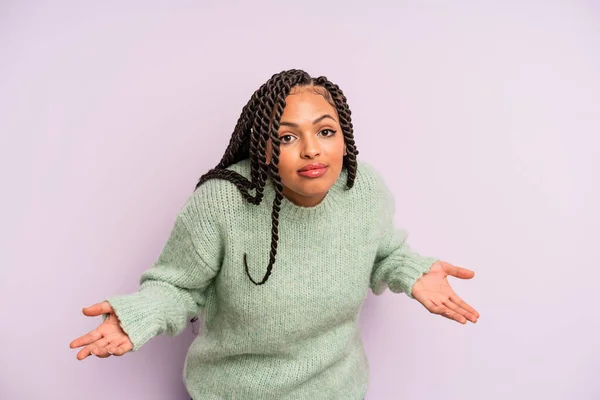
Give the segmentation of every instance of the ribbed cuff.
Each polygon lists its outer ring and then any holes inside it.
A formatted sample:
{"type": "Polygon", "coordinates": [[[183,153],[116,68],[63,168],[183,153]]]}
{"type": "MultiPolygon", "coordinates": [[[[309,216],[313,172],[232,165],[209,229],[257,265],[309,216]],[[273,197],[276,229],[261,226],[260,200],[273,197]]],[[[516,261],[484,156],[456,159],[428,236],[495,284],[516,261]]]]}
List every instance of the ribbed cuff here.
{"type": "Polygon", "coordinates": [[[398,293],[403,292],[407,294],[412,299],[412,288],[415,282],[425,274],[438,259],[434,257],[430,257],[419,255],[418,253],[410,251],[410,252],[402,254],[401,265],[391,276],[388,283],[388,286],[392,292],[398,293]]]}
{"type": "Polygon", "coordinates": [[[116,296],[106,299],[113,309],[120,322],[121,327],[128,336],[134,346],[133,351],[137,350],[153,337],[160,333],[161,329],[160,319],[161,311],[159,301],[154,300],[151,293],[137,292],[132,294],[116,296]]]}

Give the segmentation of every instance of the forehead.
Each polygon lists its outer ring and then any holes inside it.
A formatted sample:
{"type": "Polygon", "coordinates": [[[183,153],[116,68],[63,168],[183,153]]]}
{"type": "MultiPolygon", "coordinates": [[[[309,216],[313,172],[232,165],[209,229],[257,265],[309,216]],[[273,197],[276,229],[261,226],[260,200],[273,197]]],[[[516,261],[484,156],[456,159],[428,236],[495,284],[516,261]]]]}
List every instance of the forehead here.
{"type": "Polygon", "coordinates": [[[299,122],[303,120],[313,120],[324,114],[337,115],[335,107],[330,104],[321,92],[320,88],[302,88],[298,89],[293,89],[286,98],[286,105],[281,119],[287,121],[295,120],[299,122]]]}

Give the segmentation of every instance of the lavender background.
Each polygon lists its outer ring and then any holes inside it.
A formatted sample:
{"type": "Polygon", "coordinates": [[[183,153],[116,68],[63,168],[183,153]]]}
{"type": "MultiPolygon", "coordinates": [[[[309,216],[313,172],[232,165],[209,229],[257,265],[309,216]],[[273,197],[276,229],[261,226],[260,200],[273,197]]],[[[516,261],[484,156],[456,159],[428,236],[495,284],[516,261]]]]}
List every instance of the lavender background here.
{"type": "Polygon", "coordinates": [[[219,161],[242,107],[256,88],[277,71],[299,67],[314,75],[325,75],[341,86],[350,101],[361,158],[377,166],[397,197],[397,224],[411,231],[411,243],[417,250],[475,270],[478,276],[471,282],[452,281],[456,291],[480,310],[479,324],[464,327],[433,315],[403,295],[369,296],[361,316],[361,328],[372,368],[368,400],[405,399],[600,399],[600,362],[598,294],[600,79],[600,6],[594,1],[547,2],[321,1],[283,2],[87,1],[0,1],[0,62],[1,236],[0,302],[3,306],[0,333],[0,399],[187,399],[181,378],[184,356],[193,335],[190,330],[175,338],[157,337],[140,351],[121,358],[77,360],[67,344],[99,323],[82,315],[80,309],[109,295],[135,291],[140,273],[151,265],[160,252],[179,209],[200,175],[219,161]]]}

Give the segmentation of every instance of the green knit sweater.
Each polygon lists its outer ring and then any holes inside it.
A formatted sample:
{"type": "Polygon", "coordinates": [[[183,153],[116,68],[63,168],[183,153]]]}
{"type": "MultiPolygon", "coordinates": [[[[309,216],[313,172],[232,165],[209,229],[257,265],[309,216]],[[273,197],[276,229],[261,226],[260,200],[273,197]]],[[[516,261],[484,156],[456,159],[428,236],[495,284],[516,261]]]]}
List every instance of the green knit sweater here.
{"type": "MultiPolygon", "coordinates": [[[[191,345],[186,359],[184,376],[187,389],[193,398],[200,400],[235,399],[251,400],[288,399],[362,399],[368,388],[368,367],[358,325],[359,312],[370,287],[375,294],[381,294],[387,287],[394,292],[404,292],[411,297],[412,284],[437,260],[414,253],[406,243],[406,233],[393,227],[394,200],[380,177],[368,164],[359,162],[355,185],[349,191],[346,187],[347,174],[345,170],[320,204],[314,207],[299,207],[284,198],[279,219],[279,236],[277,256],[272,275],[264,285],[255,286],[245,274],[243,260],[244,252],[248,255],[249,272],[256,281],[262,280],[268,264],[271,236],[271,211],[275,194],[272,182],[267,182],[262,203],[255,206],[245,201],[236,186],[227,181],[214,179],[205,183],[191,195],[177,216],[171,235],[156,263],[142,275],[140,291],[108,299],[136,350],[154,336],[165,333],[175,335],[184,330],[190,318],[204,312],[202,332],[191,345]]],[[[229,168],[247,177],[251,176],[249,160],[244,160],[229,168]]]]}

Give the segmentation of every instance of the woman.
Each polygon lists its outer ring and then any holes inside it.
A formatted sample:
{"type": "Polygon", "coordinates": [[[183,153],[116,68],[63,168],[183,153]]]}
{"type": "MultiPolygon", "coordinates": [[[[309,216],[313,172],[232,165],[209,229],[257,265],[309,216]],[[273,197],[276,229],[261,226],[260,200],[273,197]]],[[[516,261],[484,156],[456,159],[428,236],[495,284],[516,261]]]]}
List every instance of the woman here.
{"type": "Polygon", "coordinates": [[[369,288],[378,295],[388,287],[394,292],[403,292],[422,303],[429,311],[462,323],[477,321],[479,314],[454,293],[445,277],[473,278],[474,272],[413,252],[406,242],[406,233],[393,227],[394,200],[376,170],[358,160],[349,108],[340,88],[323,77],[311,78],[305,71],[289,70],[275,75],[256,91],[242,112],[222,161],[200,179],[196,188],[178,215],[172,233],[155,265],[142,275],[139,292],[110,298],[83,310],[86,316],[106,316],[98,328],[70,343],[72,348],[83,347],[76,357],[121,355],[138,349],[154,336],[164,333],[175,335],[184,329],[189,319],[204,311],[203,331],[190,346],[184,372],[187,389],[194,399],[363,399],[368,385],[368,366],[358,328],[358,315],[369,288]]]}

